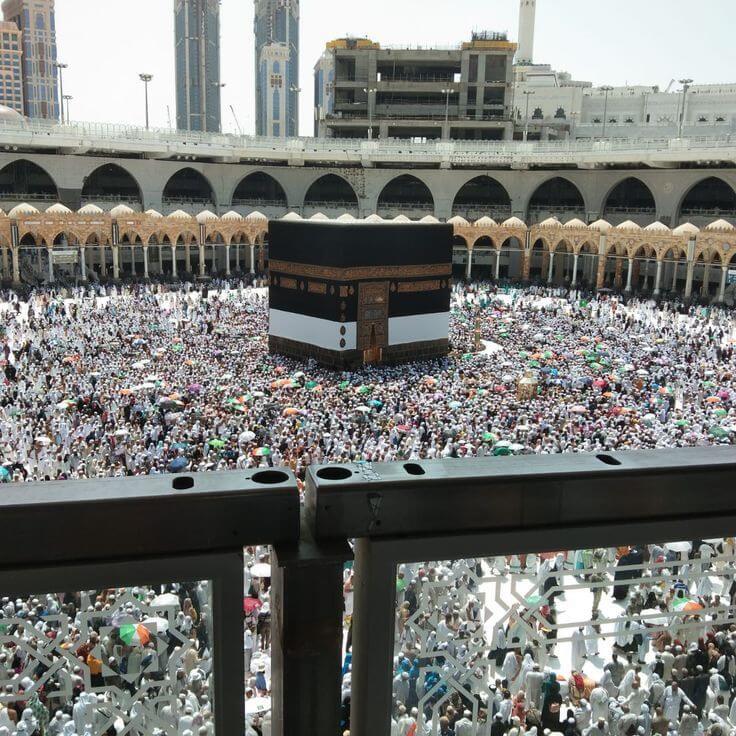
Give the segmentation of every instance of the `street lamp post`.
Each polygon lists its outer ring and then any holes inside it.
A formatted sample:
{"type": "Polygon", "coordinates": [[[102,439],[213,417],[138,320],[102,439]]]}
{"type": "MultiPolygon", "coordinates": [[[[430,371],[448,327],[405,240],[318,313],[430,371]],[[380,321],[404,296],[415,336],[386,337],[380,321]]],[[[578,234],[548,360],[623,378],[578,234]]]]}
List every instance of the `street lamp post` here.
{"type": "Polygon", "coordinates": [[[678,81],[683,85],[682,94],[682,102],[681,111],[679,117],[678,137],[682,138],[683,127],[684,123],[685,110],[686,100],[687,93],[691,84],[693,83],[693,79],[682,79],[678,81]]]}
{"type": "MultiPolygon", "coordinates": [[[[214,81],[210,83],[214,88],[218,89],[218,92],[227,85],[225,84],[227,83],[218,82],[214,82],[214,81]]],[[[218,105],[221,111],[221,99],[218,99],[218,105]]],[[[220,121],[219,132],[222,132],[222,125],[220,121]]]]}
{"type": "MultiPolygon", "coordinates": [[[[296,85],[290,85],[289,89],[291,93],[295,93],[297,96],[296,108],[298,109],[298,100],[299,100],[298,96],[302,89],[296,85]]],[[[285,133],[288,133],[288,120],[285,133]]],[[[298,130],[296,130],[294,134],[298,136],[298,130]]]]}
{"type": "Polygon", "coordinates": [[[140,80],[144,82],[145,92],[145,127],[147,131],[149,128],[149,105],[148,88],[148,84],[153,80],[153,74],[141,73],[139,76],[140,80]]]}
{"type": "Polygon", "coordinates": [[[604,101],[603,125],[602,134],[602,138],[605,138],[606,133],[607,119],[607,106],[608,96],[609,92],[613,90],[613,87],[607,85],[600,88],[605,94],[604,101]]]}
{"type": "Polygon", "coordinates": [[[523,90],[526,99],[525,108],[525,123],[523,137],[523,141],[526,142],[528,138],[529,120],[529,106],[530,96],[535,94],[535,90],[523,90]]]}
{"type": "MultiPolygon", "coordinates": [[[[446,94],[445,118],[445,126],[447,129],[449,122],[449,95],[455,91],[453,88],[442,89],[442,93],[446,94]]],[[[448,139],[451,137],[448,129],[447,133],[448,135],[448,139]]]]}
{"type": "Polygon", "coordinates": [[[69,106],[69,102],[73,99],[73,95],[63,95],[62,99],[66,102],[66,119],[68,123],[70,120],[69,106]]]}
{"type": "Polygon", "coordinates": [[[367,95],[367,103],[369,119],[368,138],[370,141],[373,137],[372,132],[372,115],[373,111],[372,109],[370,95],[376,93],[378,89],[372,88],[364,88],[363,90],[367,95]]]}
{"type": "Polygon", "coordinates": [[[59,73],[60,95],[62,101],[60,106],[61,118],[61,123],[64,124],[65,120],[63,100],[64,99],[63,84],[63,70],[69,67],[67,63],[56,62],[54,65],[59,73]]]}

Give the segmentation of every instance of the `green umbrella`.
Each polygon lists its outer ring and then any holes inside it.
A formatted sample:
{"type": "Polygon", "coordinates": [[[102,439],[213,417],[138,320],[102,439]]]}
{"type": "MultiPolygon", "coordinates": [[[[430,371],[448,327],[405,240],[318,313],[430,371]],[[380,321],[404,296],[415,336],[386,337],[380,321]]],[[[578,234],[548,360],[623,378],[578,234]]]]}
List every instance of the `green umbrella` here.
{"type": "Polygon", "coordinates": [[[492,452],[493,456],[508,456],[512,455],[512,450],[508,447],[503,446],[499,446],[494,448],[492,452]]]}
{"type": "Polygon", "coordinates": [[[211,447],[220,448],[224,447],[226,444],[226,442],[220,439],[211,439],[207,442],[211,447]]]}
{"type": "Polygon", "coordinates": [[[711,381],[704,381],[702,385],[707,388],[711,388],[715,387],[715,383],[711,381]]]}
{"type": "Polygon", "coordinates": [[[728,412],[724,409],[723,408],[719,408],[714,411],[714,415],[720,417],[727,416],[728,412]]]}
{"type": "Polygon", "coordinates": [[[728,436],[728,432],[721,427],[715,425],[710,428],[709,433],[712,436],[718,439],[724,438],[728,436]]]}
{"type": "Polygon", "coordinates": [[[358,393],[362,395],[370,393],[373,389],[369,386],[367,385],[363,385],[359,387],[358,392],[358,393]]]}
{"type": "Polygon", "coordinates": [[[531,368],[538,368],[540,367],[540,363],[537,361],[531,361],[530,360],[529,365],[531,368]]]}
{"type": "Polygon", "coordinates": [[[522,359],[526,359],[529,355],[529,353],[525,351],[521,351],[520,350],[519,355],[522,359]]]}
{"type": "Polygon", "coordinates": [[[318,384],[316,381],[310,380],[305,385],[307,389],[314,389],[318,384]]]}
{"type": "Polygon", "coordinates": [[[529,606],[534,606],[545,600],[544,596],[536,595],[530,595],[524,599],[526,604],[529,606]]]}
{"type": "Polygon", "coordinates": [[[545,359],[549,359],[553,357],[553,353],[550,351],[545,351],[542,355],[543,358],[545,359]]]}
{"type": "Polygon", "coordinates": [[[179,352],[183,351],[184,348],[182,344],[175,344],[174,346],[173,344],[172,350],[175,352],[179,352]]]}
{"type": "Polygon", "coordinates": [[[340,390],[344,390],[348,388],[350,384],[350,382],[346,380],[337,385],[340,390]]]}
{"type": "Polygon", "coordinates": [[[473,355],[472,353],[467,353],[462,355],[463,360],[468,360],[472,359],[473,355]]]}
{"type": "Polygon", "coordinates": [[[496,440],[496,438],[494,434],[490,432],[485,432],[482,437],[483,442],[492,442],[496,440]]]}
{"type": "Polygon", "coordinates": [[[686,420],[682,419],[674,421],[675,426],[680,427],[685,427],[689,426],[689,424],[686,420]]]}

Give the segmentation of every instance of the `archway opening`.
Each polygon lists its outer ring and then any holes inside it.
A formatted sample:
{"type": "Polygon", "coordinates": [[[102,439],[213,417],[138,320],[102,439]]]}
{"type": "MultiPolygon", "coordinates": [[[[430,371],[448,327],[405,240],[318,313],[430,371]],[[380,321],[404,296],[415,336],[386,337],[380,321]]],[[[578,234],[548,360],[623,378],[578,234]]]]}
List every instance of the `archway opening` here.
{"type": "Polygon", "coordinates": [[[188,167],[179,171],[168,180],[163,192],[163,203],[167,206],[215,206],[215,199],[213,190],[206,178],[200,172],[188,167]]]}
{"type": "Polygon", "coordinates": [[[455,235],[453,238],[453,276],[461,278],[464,277],[468,258],[468,253],[467,242],[465,238],[459,235],[455,235]]]}
{"type": "Polygon", "coordinates": [[[0,197],[7,201],[59,201],[59,196],[57,186],[51,177],[43,168],[32,162],[22,159],[11,163],[0,170],[0,197]]]}
{"type": "Polygon", "coordinates": [[[472,278],[486,280],[495,274],[495,266],[496,260],[495,256],[496,250],[492,240],[487,236],[482,236],[476,240],[473,246],[472,257],[472,278]]]}
{"type": "Polygon", "coordinates": [[[305,215],[309,215],[306,209],[321,210],[331,209],[349,213],[358,216],[358,198],[352,186],[343,178],[334,174],[328,174],[317,179],[309,188],[304,199],[305,215]]]}
{"type": "Polygon", "coordinates": [[[452,214],[461,216],[470,221],[477,220],[484,216],[489,216],[497,220],[507,219],[511,214],[511,205],[510,198],[505,188],[498,181],[488,176],[484,175],[473,178],[463,185],[456,195],[453,203],[452,214]]]}
{"type": "Polygon", "coordinates": [[[625,220],[630,219],[635,221],[639,218],[643,221],[639,224],[647,224],[656,218],[656,205],[654,197],[648,186],[635,177],[629,177],[615,186],[606,199],[603,210],[603,217],[615,225],[625,220]]]}
{"type": "Polygon", "coordinates": [[[533,281],[540,281],[548,276],[545,269],[548,263],[549,257],[549,253],[545,243],[541,240],[537,240],[533,245],[531,250],[529,264],[529,279],[533,281]]]}
{"type": "Polygon", "coordinates": [[[120,166],[113,164],[105,164],[92,172],[84,181],[81,199],[83,204],[93,203],[99,205],[103,204],[114,205],[122,202],[136,209],[142,209],[142,199],[139,186],[131,174],[120,166]]]}
{"type": "Polygon", "coordinates": [[[529,205],[529,215],[530,221],[537,222],[551,216],[558,216],[563,213],[568,217],[578,217],[585,221],[586,217],[584,200],[579,190],[573,183],[561,177],[555,177],[540,185],[535,191],[531,198],[529,205]]]}
{"type": "Polygon", "coordinates": [[[287,207],[287,199],[282,186],[275,178],[263,172],[254,172],[241,180],[235,190],[232,200],[232,206],[246,206],[256,208],[263,208],[272,207],[284,209],[287,207]]]}
{"type": "Polygon", "coordinates": [[[428,186],[416,177],[408,174],[404,174],[390,181],[383,189],[378,199],[377,208],[377,215],[386,218],[392,218],[402,214],[412,219],[419,219],[423,216],[434,211],[434,201],[428,186]]]}
{"type": "Polygon", "coordinates": [[[512,237],[505,240],[501,246],[499,254],[499,261],[497,277],[500,280],[504,280],[517,281],[522,279],[523,259],[523,244],[517,237],[512,237]]]}
{"type": "Polygon", "coordinates": [[[680,207],[679,220],[693,220],[697,218],[731,218],[736,217],[736,191],[729,185],[721,179],[716,177],[710,177],[697,183],[687,192],[680,207]]]}

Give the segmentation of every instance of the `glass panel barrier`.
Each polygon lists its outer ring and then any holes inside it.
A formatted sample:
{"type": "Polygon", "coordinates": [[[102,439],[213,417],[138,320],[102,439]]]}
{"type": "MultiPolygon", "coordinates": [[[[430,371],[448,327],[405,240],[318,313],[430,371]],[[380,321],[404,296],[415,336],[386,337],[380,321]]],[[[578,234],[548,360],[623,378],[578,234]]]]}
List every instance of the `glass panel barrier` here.
{"type": "Polygon", "coordinates": [[[392,718],[398,733],[497,736],[504,734],[562,732],[568,736],[613,734],[694,733],[703,727],[726,734],[732,729],[731,691],[736,673],[736,640],[733,631],[736,584],[736,544],[731,537],[674,542],[448,561],[426,561],[402,564],[397,567],[392,718]]]}
{"type": "Polygon", "coordinates": [[[214,642],[211,580],[167,584],[26,595],[0,594],[0,733],[28,736],[39,734],[68,734],[78,736],[105,736],[109,734],[154,735],[175,734],[185,732],[214,734],[214,642]]]}

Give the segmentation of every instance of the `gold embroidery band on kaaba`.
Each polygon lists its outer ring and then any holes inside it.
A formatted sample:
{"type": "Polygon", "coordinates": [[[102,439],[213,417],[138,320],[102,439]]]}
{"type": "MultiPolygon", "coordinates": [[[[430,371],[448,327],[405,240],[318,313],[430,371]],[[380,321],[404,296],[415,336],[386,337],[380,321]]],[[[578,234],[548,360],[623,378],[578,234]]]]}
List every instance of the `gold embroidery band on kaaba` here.
{"type": "Polygon", "coordinates": [[[364,279],[397,278],[415,278],[441,276],[449,277],[451,273],[451,264],[437,264],[394,266],[363,266],[342,268],[289,262],[276,260],[269,260],[269,268],[272,273],[280,273],[309,278],[317,278],[332,281],[354,281],[364,279]]]}
{"type": "Polygon", "coordinates": [[[398,292],[401,293],[422,292],[439,290],[441,286],[440,280],[424,280],[426,281],[404,282],[400,282],[398,285],[398,292]]]}

